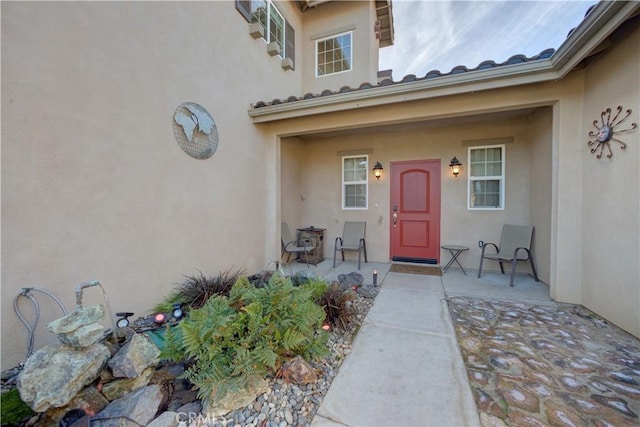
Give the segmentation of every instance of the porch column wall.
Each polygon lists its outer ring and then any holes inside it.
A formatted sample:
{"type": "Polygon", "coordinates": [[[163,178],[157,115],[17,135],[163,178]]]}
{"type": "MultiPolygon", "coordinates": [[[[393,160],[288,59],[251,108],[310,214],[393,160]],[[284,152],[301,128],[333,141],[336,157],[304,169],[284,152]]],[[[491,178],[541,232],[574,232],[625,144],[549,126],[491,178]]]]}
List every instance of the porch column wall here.
{"type": "MultiPolygon", "coordinates": [[[[280,151],[280,184],[279,188],[281,196],[281,209],[279,222],[287,222],[291,233],[295,236],[296,228],[308,225],[304,213],[304,201],[308,195],[305,189],[305,144],[300,138],[294,137],[281,138],[280,151]]],[[[280,244],[280,235],[276,236],[278,244],[280,244]]]]}
{"type": "Polygon", "coordinates": [[[265,261],[267,265],[272,262],[280,259],[281,252],[280,243],[280,224],[282,216],[282,186],[280,185],[282,178],[282,141],[280,137],[276,136],[271,136],[266,140],[265,161],[265,208],[264,212],[265,226],[265,238],[264,243],[265,261]]]}
{"type": "Polygon", "coordinates": [[[582,261],[582,228],[581,224],[582,190],[582,164],[577,160],[583,147],[580,139],[582,116],[581,90],[583,80],[579,78],[567,79],[566,94],[553,107],[553,137],[552,174],[556,183],[552,188],[551,258],[550,291],[551,297],[560,302],[581,303],[582,261]]]}
{"type": "Polygon", "coordinates": [[[551,235],[552,187],[553,180],[551,159],[553,150],[552,141],[552,108],[545,108],[532,114],[528,119],[529,123],[529,153],[531,161],[529,181],[530,189],[529,195],[530,223],[535,226],[534,236],[533,251],[536,269],[540,280],[548,284],[550,283],[551,235]]]}

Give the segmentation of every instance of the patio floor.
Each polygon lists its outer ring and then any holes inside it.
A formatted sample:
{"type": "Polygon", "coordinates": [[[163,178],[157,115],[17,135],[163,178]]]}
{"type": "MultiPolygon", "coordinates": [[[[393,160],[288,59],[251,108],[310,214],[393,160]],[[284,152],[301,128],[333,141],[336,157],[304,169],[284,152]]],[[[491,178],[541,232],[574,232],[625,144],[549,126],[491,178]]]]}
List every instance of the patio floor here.
{"type": "MultiPolygon", "coordinates": [[[[485,270],[481,278],[477,278],[477,269],[465,268],[467,276],[459,269],[452,267],[441,277],[442,285],[447,296],[451,295],[484,298],[492,298],[525,301],[541,305],[554,303],[549,294],[549,287],[542,282],[537,282],[528,274],[516,274],[515,287],[509,287],[509,274],[502,275],[499,271],[485,270]]],[[[327,259],[315,266],[311,263],[308,268],[305,263],[292,262],[285,264],[281,267],[287,275],[306,270],[331,282],[337,280],[338,274],[347,274],[355,271],[363,275],[366,284],[372,284],[373,269],[378,270],[378,283],[382,283],[390,268],[392,263],[362,262],[361,269],[357,271],[357,262],[348,260],[343,262],[337,262],[336,268],[332,267],[333,259],[327,259]]],[[[416,275],[406,274],[409,278],[416,275]]]]}

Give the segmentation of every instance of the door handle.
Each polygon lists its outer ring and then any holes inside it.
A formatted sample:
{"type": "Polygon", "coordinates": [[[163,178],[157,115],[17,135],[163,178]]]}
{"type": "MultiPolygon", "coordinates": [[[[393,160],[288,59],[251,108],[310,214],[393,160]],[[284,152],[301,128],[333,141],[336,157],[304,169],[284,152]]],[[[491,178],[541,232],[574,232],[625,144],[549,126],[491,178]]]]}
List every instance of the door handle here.
{"type": "Polygon", "coordinates": [[[396,228],[397,220],[398,216],[396,212],[394,212],[392,217],[393,221],[394,228],[395,226],[396,228]]]}

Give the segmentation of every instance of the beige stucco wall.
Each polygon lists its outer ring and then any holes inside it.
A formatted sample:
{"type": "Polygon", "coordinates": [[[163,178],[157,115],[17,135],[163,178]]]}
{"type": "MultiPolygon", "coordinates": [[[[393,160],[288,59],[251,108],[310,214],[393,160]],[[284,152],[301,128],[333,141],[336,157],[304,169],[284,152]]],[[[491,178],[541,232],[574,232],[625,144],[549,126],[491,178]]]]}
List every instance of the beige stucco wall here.
{"type": "Polygon", "coordinates": [[[527,118],[528,126],[527,126],[530,143],[528,153],[530,161],[529,190],[530,222],[535,225],[534,237],[535,253],[535,263],[539,277],[546,283],[550,283],[551,214],[552,210],[552,194],[551,190],[553,185],[552,164],[552,113],[551,108],[547,107],[537,111],[527,118]]]}
{"type": "MultiPolygon", "coordinates": [[[[132,311],[141,316],[186,274],[213,274],[231,268],[253,272],[265,266],[265,240],[277,232],[266,229],[267,221],[276,214],[266,214],[266,201],[276,194],[264,178],[272,173],[275,144],[266,138],[246,114],[249,103],[302,91],[302,70],[284,71],[278,58],[268,56],[264,42],[250,37],[247,23],[230,2],[44,2],[2,2],[2,369],[9,368],[24,358],[27,334],[12,311],[12,300],[22,287],[34,286],[51,290],[73,309],[75,285],[95,278],[103,283],[114,311],[132,311]],[[187,100],[204,106],[216,121],[220,141],[215,156],[204,161],[191,158],[179,148],[173,135],[172,120],[176,107],[187,100]]],[[[280,5],[287,18],[299,29],[302,17],[294,3],[280,5]]],[[[43,306],[40,328],[60,312],[48,308],[45,298],[38,298],[43,306]]],[[[100,302],[99,291],[85,291],[86,303],[100,302]]],[[[46,344],[45,338],[38,335],[36,346],[46,344]]],[[[32,312],[29,304],[23,305],[26,315],[32,312]]]]}
{"type": "Polygon", "coordinates": [[[337,1],[310,9],[304,13],[304,32],[302,42],[302,54],[305,72],[303,93],[309,92],[318,94],[326,89],[337,90],[344,86],[358,88],[363,82],[377,83],[378,60],[378,45],[373,28],[376,18],[374,2],[364,1],[337,1]],[[351,71],[333,74],[315,78],[316,56],[316,40],[347,31],[353,31],[353,62],[351,71]]]}
{"type": "MultiPolygon", "coordinates": [[[[542,279],[549,284],[551,296],[560,302],[582,303],[583,246],[582,207],[583,192],[582,161],[575,161],[583,154],[586,141],[577,136],[583,134],[584,71],[575,71],[559,81],[477,92],[470,95],[451,95],[363,108],[357,101],[338,112],[278,121],[260,126],[276,141],[278,135],[311,134],[330,130],[361,129],[371,126],[428,121],[433,122],[433,128],[439,128],[438,121],[454,121],[464,117],[529,108],[544,108],[537,113],[526,118],[519,137],[527,141],[528,150],[521,158],[529,169],[526,179],[508,179],[506,183],[527,189],[527,196],[519,196],[526,207],[517,218],[530,222],[536,226],[535,252],[542,279]]],[[[446,175],[443,180],[443,207],[450,205],[453,199],[466,197],[466,184],[444,190],[448,184],[446,175]]],[[[338,148],[329,145],[324,162],[336,173],[339,163],[331,163],[338,148]]],[[[479,237],[468,238],[472,251],[466,254],[472,266],[477,262],[477,241],[479,237]]],[[[460,150],[438,153],[445,167],[453,155],[458,155],[460,150]]],[[[379,137],[396,142],[389,134],[377,131],[370,133],[370,142],[379,137]]],[[[378,148],[373,146],[372,162],[380,160],[388,167],[378,148]]],[[[385,239],[375,256],[388,256],[388,243],[385,239]]],[[[442,241],[452,240],[447,225],[443,223],[442,241]]],[[[312,179],[319,179],[327,185],[329,179],[338,179],[319,173],[312,179]]],[[[520,166],[518,162],[513,163],[507,151],[507,175],[511,165],[520,166]]],[[[376,225],[379,216],[370,213],[367,220],[376,225]]],[[[513,191],[507,190],[507,207],[511,206],[513,191]]],[[[475,218],[480,219],[495,212],[476,213],[475,218]]],[[[277,246],[273,244],[266,249],[275,256],[277,246]]],[[[494,132],[480,131],[489,137],[500,136],[494,132]]],[[[339,206],[339,201],[325,200],[331,206],[339,206]]],[[[340,231],[338,227],[331,230],[332,238],[340,231]]],[[[473,135],[460,139],[474,139],[482,137],[473,135]]],[[[371,185],[372,192],[384,187],[371,185]]],[[[494,224],[499,224],[511,218],[502,218],[494,224]]],[[[326,141],[318,140],[318,145],[326,146],[326,141]]],[[[419,157],[425,158],[427,153],[423,151],[419,157]]],[[[361,143],[370,148],[371,142],[361,143]]],[[[499,235],[499,226],[493,233],[499,235]]],[[[334,197],[338,197],[339,186],[334,197]]],[[[349,140],[357,144],[359,140],[349,140]]],[[[387,156],[388,161],[395,156],[387,156]]],[[[375,201],[370,205],[375,209],[375,201]]]]}
{"type": "Polygon", "coordinates": [[[306,189],[305,182],[307,175],[307,169],[305,164],[306,154],[306,145],[302,143],[300,139],[296,137],[282,139],[281,156],[281,180],[282,208],[281,217],[283,222],[287,222],[293,238],[295,238],[296,229],[304,226],[303,208],[306,197],[306,189]]]}
{"type": "Polygon", "coordinates": [[[640,28],[637,17],[612,39],[612,50],[595,58],[585,71],[585,93],[583,111],[583,125],[579,136],[582,146],[578,159],[583,163],[582,177],[584,194],[582,211],[583,257],[582,292],[583,304],[636,335],[640,334],[640,130],[613,136],[627,144],[626,150],[622,150],[617,142],[611,141],[613,158],[606,158],[607,150],[599,161],[587,148],[588,132],[597,130],[592,125],[593,120],[600,120],[600,114],[607,108],[615,109],[618,105],[633,111],[631,116],[613,130],[629,129],[631,122],[640,123],[640,63],[637,54],[640,50],[640,28]]]}
{"type": "MultiPolygon", "coordinates": [[[[536,155],[542,159],[546,154],[548,163],[551,144],[550,132],[536,132],[549,120],[550,112],[545,113],[540,113],[535,116],[440,126],[436,123],[415,129],[307,139],[295,142],[305,147],[304,159],[293,155],[294,143],[287,143],[287,149],[293,153],[284,157],[285,148],[283,144],[283,170],[297,168],[287,163],[290,158],[303,163],[304,174],[302,187],[306,189],[301,206],[304,225],[326,228],[327,243],[324,249],[325,257],[333,258],[333,240],[342,233],[342,225],[345,220],[367,220],[367,239],[369,260],[381,262],[389,261],[390,219],[390,162],[417,159],[441,159],[442,202],[441,231],[442,243],[466,245],[471,249],[460,257],[466,267],[477,269],[480,255],[479,240],[498,242],[503,223],[527,224],[531,223],[543,230],[549,230],[549,216],[536,215],[540,224],[532,222],[533,202],[539,199],[550,200],[550,186],[535,188],[536,197],[531,196],[530,183],[538,172],[532,169],[531,157],[537,146],[547,146],[536,155]],[[467,147],[462,145],[462,141],[512,137],[514,142],[506,144],[506,209],[494,211],[471,211],[467,209],[467,190],[466,167],[460,177],[454,179],[447,165],[454,155],[468,166],[467,147]],[[341,160],[344,151],[350,153],[368,153],[370,166],[379,160],[386,170],[379,182],[370,173],[369,180],[369,208],[361,211],[346,211],[341,209],[341,160]],[[532,125],[535,129],[536,140],[530,137],[532,125]]],[[[549,256],[549,238],[541,238],[536,247],[545,265],[542,279],[548,282],[549,256]]],[[[445,263],[450,255],[443,250],[441,257],[445,263]]],[[[496,270],[499,265],[488,263],[487,268],[496,270]]],[[[528,265],[521,265],[521,271],[528,271],[528,265]]],[[[289,195],[283,194],[283,203],[289,195]]]]}

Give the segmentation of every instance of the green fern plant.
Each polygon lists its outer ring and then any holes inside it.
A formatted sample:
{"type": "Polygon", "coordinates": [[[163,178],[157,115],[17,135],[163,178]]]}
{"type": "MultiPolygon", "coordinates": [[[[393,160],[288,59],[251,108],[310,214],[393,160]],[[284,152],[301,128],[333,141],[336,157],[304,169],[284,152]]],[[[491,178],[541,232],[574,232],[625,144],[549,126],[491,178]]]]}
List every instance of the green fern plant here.
{"type": "Polygon", "coordinates": [[[183,376],[197,387],[199,398],[207,398],[215,391],[217,398],[222,397],[227,391],[245,387],[260,378],[275,374],[283,362],[289,357],[300,355],[309,360],[326,355],[328,351],[327,344],[327,334],[321,329],[325,316],[323,309],[313,301],[313,287],[294,287],[290,279],[277,274],[262,288],[256,288],[250,284],[247,278],[241,278],[235,283],[228,296],[218,296],[211,298],[199,309],[192,310],[189,316],[173,328],[167,331],[166,342],[161,357],[175,361],[186,360],[191,362],[183,376]]]}
{"type": "Polygon", "coordinates": [[[300,285],[296,285],[294,281],[294,285],[299,286],[310,289],[313,299],[316,303],[320,303],[322,297],[325,293],[329,287],[329,285],[325,280],[317,278],[308,279],[308,280],[300,285]]]}

